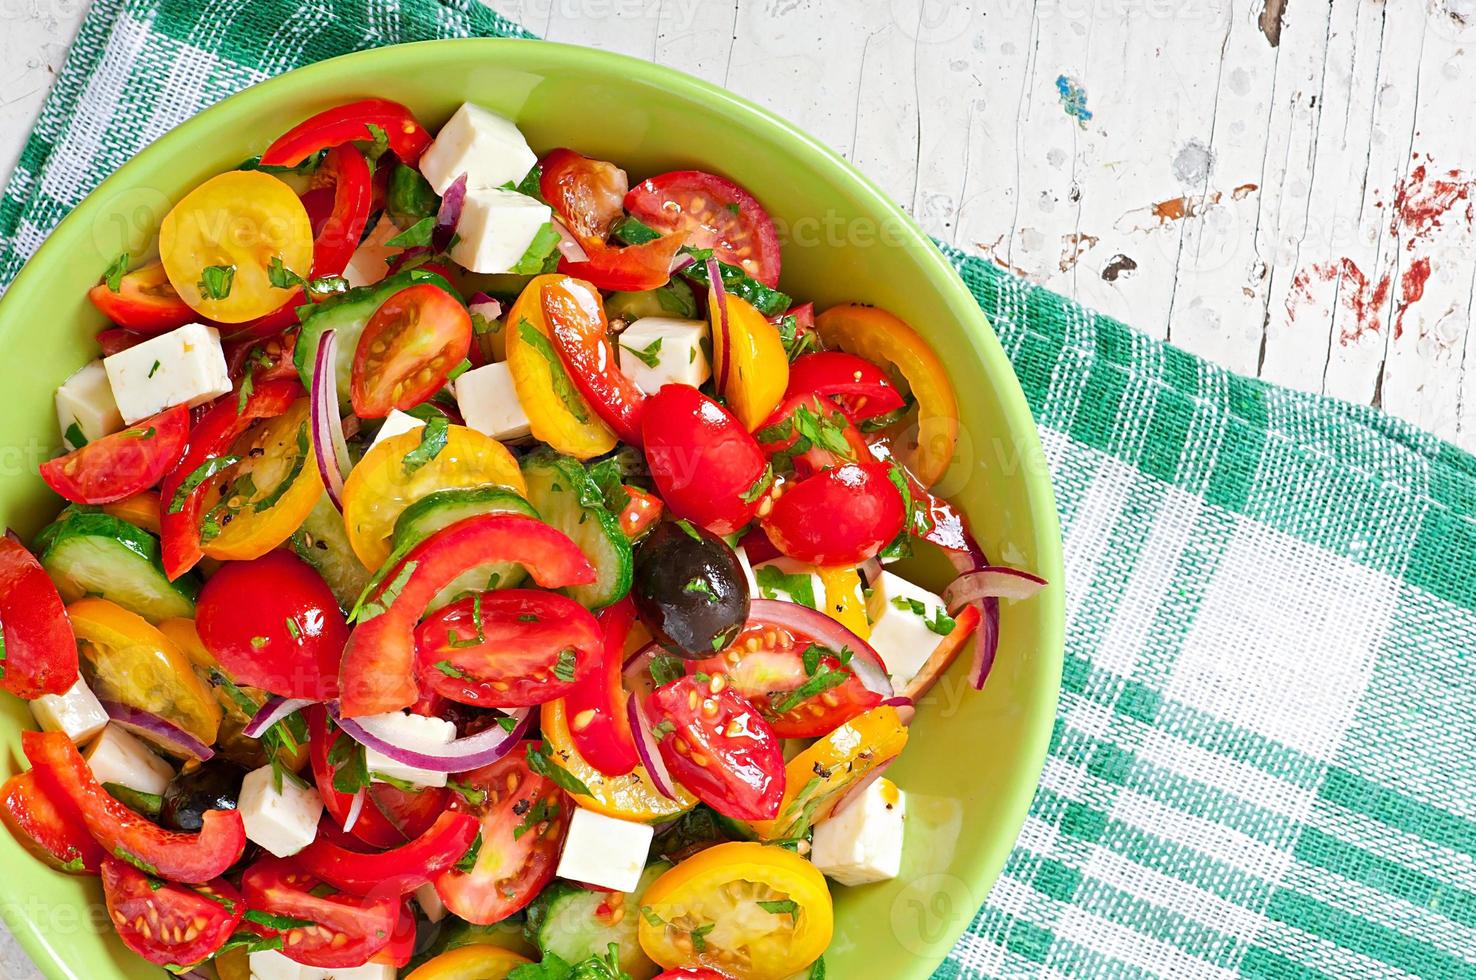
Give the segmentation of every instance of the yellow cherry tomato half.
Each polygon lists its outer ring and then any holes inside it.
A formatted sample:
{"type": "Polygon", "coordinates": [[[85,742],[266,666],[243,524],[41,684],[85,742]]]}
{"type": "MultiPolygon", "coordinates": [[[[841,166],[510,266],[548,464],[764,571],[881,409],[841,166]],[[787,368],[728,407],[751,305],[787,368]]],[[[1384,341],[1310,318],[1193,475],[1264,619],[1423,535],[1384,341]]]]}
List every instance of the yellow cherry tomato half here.
{"type": "Polygon", "coordinates": [[[165,718],[207,745],[215,743],[223,714],[211,690],[199,679],[189,659],[166,634],[137,615],[106,599],[86,598],[66,607],[77,642],[83,676],[99,698],[118,702],[165,718]]]}
{"type": "Polygon", "coordinates": [[[618,438],[583,397],[575,385],[553,343],[542,306],[543,287],[552,283],[573,282],[568,276],[543,275],[532,278],[508,312],[503,330],[507,362],[520,402],[528,416],[533,436],[556,450],[583,460],[606,453],[614,448],[618,438]]]}
{"type": "Polygon", "coordinates": [[[529,964],[530,960],[510,950],[493,945],[477,944],[465,946],[442,953],[427,961],[407,976],[407,980],[504,980],[518,966],[529,964]]]}
{"type": "Polygon", "coordinates": [[[476,430],[453,424],[446,428],[446,444],[426,463],[406,465],[405,457],[421,445],[423,430],[418,428],[381,441],[370,450],[349,474],[343,494],[345,524],[350,546],[365,567],[374,571],[390,556],[394,523],[406,507],[434,491],[503,485],[526,497],[527,489],[517,462],[509,450],[498,441],[476,430]]]}
{"type": "Polygon", "coordinates": [[[816,318],[817,329],[826,346],[837,347],[886,368],[891,367],[901,375],[917,402],[916,435],[897,446],[899,457],[923,484],[931,487],[944,475],[952,458],[958,435],[959,416],[956,398],[943,363],[934,350],[907,323],[883,309],[855,304],[846,304],[828,309],[816,318]]]}
{"type": "Polygon", "coordinates": [[[782,400],[789,381],[789,361],[777,328],[750,304],[738,296],[726,293],[727,331],[720,327],[716,293],[710,288],[708,295],[710,313],[714,371],[721,376],[720,366],[726,357],[727,372],[722,391],[726,404],[751,433],[759,428],[782,400]]]}
{"type": "Polygon", "coordinates": [[[831,897],[823,876],[809,861],[782,847],[746,842],[717,844],[692,856],[653,882],[641,898],[639,941],[648,956],[666,969],[705,966],[738,980],[786,980],[818,959],[830,943],[834,925],[831,897]],[[793,903],[780,913],[764,908],[767,903],[793,903]]]}
{"type": "Polygon", "coordinates": [[[540,724],[544,739],[560,765],[585,784],[591,791],[591,796],[575,795],[578,805],[606,815],[635,822],[651,823],[670,819],[694,807],[698,800],[679,785],[675,786],[677,800],[669,799],[656,789],[644,767],[639,765],[630,773],[615,777],[605,775],[584,759],[573,744],[563,698],[543,703],[540,724]]]}
{"type": "Polygon", "coordinates": [[[104,512],[127,522],[156,535],[160,533],[160,494],[156,491],[145,491],[102,506],[104,512]]]}
{"type": "Polygon", "coordinates": [[[294,402],[283,415],[262,421],[241,435],[230,451],[241,460],[214,478],[206,494],[202,531],[202,550],[207,557],[219,560],[242,560],[260,557],[285,542],[307,517],[324,491],[314,455],[309,422],[309,398],[303,397],[294,402]]]}
{"type": "Polygon", "coordinates": [[[772,820],[752,822],[748,825],[761,840],[781,840],[801,835],[813,825],[828,817],[845,794],[861,780],[898,756],[908,741],[908,730],[893,706],[881,705],[854,718],[813,743],[786,763],[786,789],[777,817],[772,820]]]}
{"type": "Polygon", "coordinates": [[[268,274],[275,258],[287,269],[306,277],[310,272],[313,258],[313,235],[309,217],[298,195],[282,180],[261,171],[231,171],[207,180],[177,203],[162,221],[159,243],[162,262],[171,284],[188,305],[210,319],[226,323],[241,323],[274,311],[290,298],[291,290],[272,286],[268,274]]]}
{"type": "Polygon", "coordinates": [[[822,566],[815,569],[825,591],[825,612],[831,617],[862,639],[870,639],[871,626],[860,578],[855,568],[846,566],[822,566]]]}

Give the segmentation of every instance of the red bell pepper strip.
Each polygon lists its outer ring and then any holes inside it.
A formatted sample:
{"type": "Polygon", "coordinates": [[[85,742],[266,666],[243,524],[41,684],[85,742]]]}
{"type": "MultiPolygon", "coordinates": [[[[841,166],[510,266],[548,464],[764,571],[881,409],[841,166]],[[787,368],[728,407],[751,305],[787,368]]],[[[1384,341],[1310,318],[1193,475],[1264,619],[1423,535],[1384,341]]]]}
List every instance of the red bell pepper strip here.
{"type": "Polygon", "coordinates": [[[0,687],[21,698],[32,699],[45,694],[63,694],[78,680],[78,661],[75,637],[57,589],[34,555],[8,531],[0,540],[0,645],[4,658],[0,663],[0,687]]]}
{"type": "Polygon", "coordinates": [[[272,166],[297,166],[317,151],[355,141],[374,141],[377,135],[369,127],[374,126],[383,131],[389,147],[403,163],[414,166],[432,139],[407,106],[390,100],[376,98],[349,103],[319,113],[303,121],[273,142],[262,155],[261,164],[272,166]]]}
{"type": "Polygon", "coordinates": [[[895,411],[903,406],[904,400],[883,370],[864,358],[841,351],[824,351],[802,355],[791,364],[786,398],[807,394],[837,398],[849,419],[854,422],[895,411]]]}
{"type": "Polygon", "coordinates": [[[362,896],[381,896],[391,892],[404,895],[433,880],[464,857],[479,831],[479,821],[469,813],[448,810],[422,835],[409,843],[381,853],[366,853],[344,846],[348,838],[329,821],[322,822],[317,839],[293,857],[294,862],[314,876],[345,891],[362,896]]]}
{"type": "MultiPolygon", "coordinates": [[[[396,820],[391,818],[385,807],[387,803],[407,803],[413,796],[383,783],[373,783],[366,790],[366,798],[348,835],[375,848],[391,848],[401,846],[416,835],[402,831],[402,825],[413,831],[431,826],[436,816],[420,821],[420,815],[403,806],[396,811],[396,820]]],[[[329,760],[331,752],[340,739],[349,740],[348,735],[329,727],[325,710],[321,704],[303,709],[310,735],[310,757],[313,776],[328,815],[340,829],[346,823],[355,795],[338,791],[333,784],[336,768],[329,760]]],[[[426,789],[413,794],[416,804],[422,796],[437,813],[443,808],[445,790],[426,789]]]]}
{"type": "Polygon", "coordinates": [[[80,811],[69,799],[43,779],[41,771],[31,770],[14,775],[0,787],[0,817],[18,841],[36,856],[56,869],[72,873],[96,874],[106,854],[89,833],[80,811]]]}
{"type": "Polygon", "coordinates": [[[558,267],[558,273],[586,280],[600,289],[618,291],[643,291],[658,288],[670,281],[670,271],[673,260],[684,243],[684,235],[672,234],[640,244],[615,247],[593,243],[584,244],[587,260],[575,262],[561,257],[558,267]]]}
{"type": "Polygon", "coordinates": [[[564,278],[549,283],[542,288],[542,306],[554,344],[581,394],[621,440],[638,448],[642,445],[641,422],[645,394],[620,368],[616,351],[608,339],[608,324],[599,293],[588,283],[564,278]]]}
{"type": "Polygon", "coordinates": [[[539,585],[547,589],[594,582],[595,570],[577,546],[561,532],[533,518],[509,514],[476,516],[453,524],[423,540],[378,585],[358,611],[358,626],[350,635],[341,666],[341,713],[350,718],[405,708],[419,699],[416,677],[414,628],[435,596],[467,569],[504,560],[522,563],[539,585]]]}
{"type": "Polygon", "coordinates": [[[115,293],[106,283],[100,283],[89,290],[88,298],[98,310],[117,326],[142,335],[158,334],[199,320],[199,316],[179,296],[167,277],[162,263],[158,261],[124,274],[115,293]]]}
{"type": "Polygon", "coordinates": [[[159,878],[190,884],[201,884],[217,877],[238,860],[247,844],[241,813],[235,810],[206,810],[203,816],[201,829],[196,835],[165,830],[116,800],[99,785],[82,756],[64,733],[22,732],[22,750],[35,769],[77,807],[91,835],[109,853],[159,878]]]}
{"type": "Polygon", "coordinates": [[[631,772],[640,761],[625,706],[626,698],[622,678],[626,644],[635,616],[635,606],[629,597],[603,610],[598,617],[605,638],[600,669],[589,671],[564,698],[566,717],[580,720],[579,724],[570,724],[570,736],[580,756],[605,775],[618,776],[631,772]]]}
{"type": "Polygon", "coordinates": [[[228,467],[222,463],[236,439],[257,420],[281,415],[303,393],[300,385],[294,380],[269,381],[256,387],[243,406],[232,395],[217,401],[196,424],[190,435],[190,445],[183,459],[164,479],[161,488],[161,535],[164,570],[171,580],[176,579],[195,565],[203,555],[200,538],[205,493],[213,473],[228,467]]]}

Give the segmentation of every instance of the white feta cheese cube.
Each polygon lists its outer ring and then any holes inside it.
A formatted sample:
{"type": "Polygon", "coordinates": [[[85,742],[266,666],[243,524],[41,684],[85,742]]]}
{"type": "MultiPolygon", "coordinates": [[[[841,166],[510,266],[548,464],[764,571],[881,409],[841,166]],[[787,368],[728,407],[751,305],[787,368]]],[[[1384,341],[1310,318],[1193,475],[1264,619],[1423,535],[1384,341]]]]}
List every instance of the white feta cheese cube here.
{"type": "Polygon", "coordinates": [[[926,624],[930,621],[936,622],[939,612],[944,610],[943,599],[885,569],[872,585],[876,592],[870,607],[877,611],[869,642],[881,657],[890,674],[895,690],[902,691],[909,684],[943,639],[926,624]]]}
{"type": "Polygon", "coordinates": [[[424,421],[397,409],[392,409],[389,415],[385,418],[371,443],[371,448],[383,441],[397,435],[420,428],[426,425],[424,421]]]}
{"type": "Polygon", "coordinates": [[[905,795],[890,781],[883,777],[873,782],[841,811],[815,827],[810,857],[815,866],[827,876],[844,885],[853,886],[892,879],[900,873],[904,841],[905,795]]]}
{"type": "Polygon", "coordinates": [[[382,215],[379,221],[354,252],[342,274],[352,288],[375,284],[385,278],[388,272],[388,260],[401,252],[401,248],[386,244],[388,240],[400,234],[400,230],[387,215],[382,215]]]}
{"type": "Polygon", "coordinates": [[[499,301],[493,299],[482,302],[474,302],[468,305],[468,311],[473,317],[473,324],[476,335],[473,344],[481,343],[489,355],[487,360],[494,362],[506,360],[505,324],[502,318],[506,311],[499,301]]]}
{"type": "Polygon", "coordinates": [[[511,272],[522,259],[542,227],[550,222],[552,213],[548,206],[515,191],[488,188],[468,191],[456,229],[458,240],[450,250],[451,257],[471,272],[497,274],[511,272]]]}
{"type": "Polygon", "coordinates": [[[216,328],[197,323],[187,325],[157,336],[104,359],[103,363],[123,421],[129,425],[177,405],[197,406],[230,392],[233,388],[216,328]]]}
{"type": "MultiPolygon", "coordinates": [[[[373,716],[373,721],[393,734],[389,739],[396,745],[428,754],[433,754],[457,738],[456,724],[447,720],[399,711],[373,716]]],[[[374,781],[404,780],[423,787],[445,787],[448,773],[419,769],[396,761],[371,748],[366,748],[366,765],[374,781]]]]}
{"type": "Polygon", "coordinates": [[[460,411],[469,427],[502,441],[511,441],[527,437],[531,432],[530,421],[520,402],[510,369],[506,362],[498,362],[465,372],[454,383],[454,391],[460,411]]]}
{"type": "Polygon", "coordinates": [[[92,441],[122,429],[124,424],[117,406],[103,361],[99,359],[89,363],[67,378],[54,394],[59,428],[68,447],[73,449],[80,448],[81,443],[67,435],[75,424],[84,441],[92,441]]]}
{"type": "Polygon", "coordinates": [[[626,328],[618,337],[620,369],[646,393],[653,394],[667,383],[678,383],[698,387],[710,377],[711,369],[701,341],[708,336],[708,325],[705,321],[660,317],[643,317],[626,328]]]}
{"type": "Polygon", "coordinates": [[[556,873],[560,877],[620,892],[632,892],[637,888],[645,866],[655,830],[650,825],[621,820],[581,808],[576,808],[572,816],[556,873]]]}
{"type": "Polygon", "coordinates": [[[763,598],[790,601],[817,609],[821,608],[825,599],[824,587],[815,566],[782,556],[753,566],[757,588],[755,595],[763,598]]]}
{"type": "Polygon", "coordinates": [[[82,745],[104,730],[108,723],[109,717],[94,694],[80,676],[76,683],[61,695],[42,695],[30,701],[30,709],[38,724],[44,731],[65,733],[74,744],[82,745]]]}
{"type": "Polygon", "coordinates": [[[268,949],[249,953],[248,962],[251,980],[304,980],[320,975],[317,969],[296,963],[277,950],[268,949]]]}
{"type": "Polygon", "coordinates": [[[435,888],[434,883],[428,882],[417,888],[413,894],[429,922],[436,923],[442,920],[447,913],[447,909],[435,888]]]}
{"type": "Polygon", "coordinates": [[[100,783],[116,783],[140,792],[157,795],[163,793],[174,773],[173,768],[147,747],[145,743],[116,724],[108,724],[86,752],[85,757],[95,779],[100,783]]]}
{"type": "Polygon", "coordinates": [[[516,184],[531,170],[538,159],[516,126],[509,120],[478,105],[464,103],[439,131],[435,139],[420,157],[420,171],[435,191],[441,195],[462,173],[466,173],[468,190],[500,187],[510,181],[516,184]]]}
{"type": "Polygon", "coordinates": [[[303,972],[297,980],[395,980],[398,971],[395,967],[385,964],[367,963],[353,968],[331,968],[303,967],[303,972]]]}
{"type": "Polygon", "coordinates": [[[243,779],[238,804],[247,837],[277,857],[288,857],[300,851],[315,839],[323,807],[319,793],[315,788],[289,776],[284,776],[278,792],[272,767],[267,765],[248,773],[243,779]]]}

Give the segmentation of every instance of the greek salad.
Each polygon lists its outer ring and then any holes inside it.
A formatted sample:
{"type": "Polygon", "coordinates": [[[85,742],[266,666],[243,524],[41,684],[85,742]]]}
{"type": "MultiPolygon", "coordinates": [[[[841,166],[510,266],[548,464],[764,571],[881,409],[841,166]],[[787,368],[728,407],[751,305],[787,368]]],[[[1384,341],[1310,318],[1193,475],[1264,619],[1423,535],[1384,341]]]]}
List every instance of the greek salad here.
{"type": "Polygon", "coordinates": [[[784,291],[776,227],[757,196],[719,174],[679,169],[632,183],[620,166],[562,147],[537,155],[511,120],[467,103],[433,136],[403,104],[370,98],[313,115],[246,162],[193,188],[162,218],[155,256],[118,255],[88,297],[111,324],[96,337],[101,353],[55,392],[63,452],[38,469],[66,506],[32,541],[0,537],[0,685],[28,702],[40,730],[22,733],[27,768],[0,787],[0,816],[25,848],[63,873],[100,877],[109,920],[129,950],[174,974],[235,980],[819,978],[833,930],[832,887],[858,888],[899,875],[906,848],[906,792],[883,775],[906,746],[916,703],[972,641],[971,684],[982,687],[998,644],[998,600],[1031,596],[1042,580],[986,561],[959,510],[931,491],[949,466],[960,420],[946,369],[928,345],[898,316],[857,302],[817,311],[784,291]],[[949,558],[958,577],[939,595],[891,570],[924,551],[949,558]]]}

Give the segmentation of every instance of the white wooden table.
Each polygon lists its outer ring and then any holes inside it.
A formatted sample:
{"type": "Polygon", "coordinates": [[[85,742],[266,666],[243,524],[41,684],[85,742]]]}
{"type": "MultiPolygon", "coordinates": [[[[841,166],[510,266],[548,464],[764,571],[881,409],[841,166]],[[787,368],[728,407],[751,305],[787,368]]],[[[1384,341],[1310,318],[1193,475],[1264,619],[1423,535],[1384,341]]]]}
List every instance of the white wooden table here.
{"type": "MultiPolygon", "coordinates": [[[[1469,119],[1476,76],[1476,0],[1264,0],[1165,0],[492,0],[492,7],[548,38],[626,52],[719,82],[800,124],[852,160],[939,237],[1244,374],[1374,405],[1476,450],[1476,347],[1467,349],[1476,273],[1473,251],[1476,127],[1469,119]]],[[[0,173],[9,170],[85,10],[85,0],[0,0],[0,173]]],[[[31,976],[25,957],[9,943],[0,947],[0,975],[31,976]]]]}

